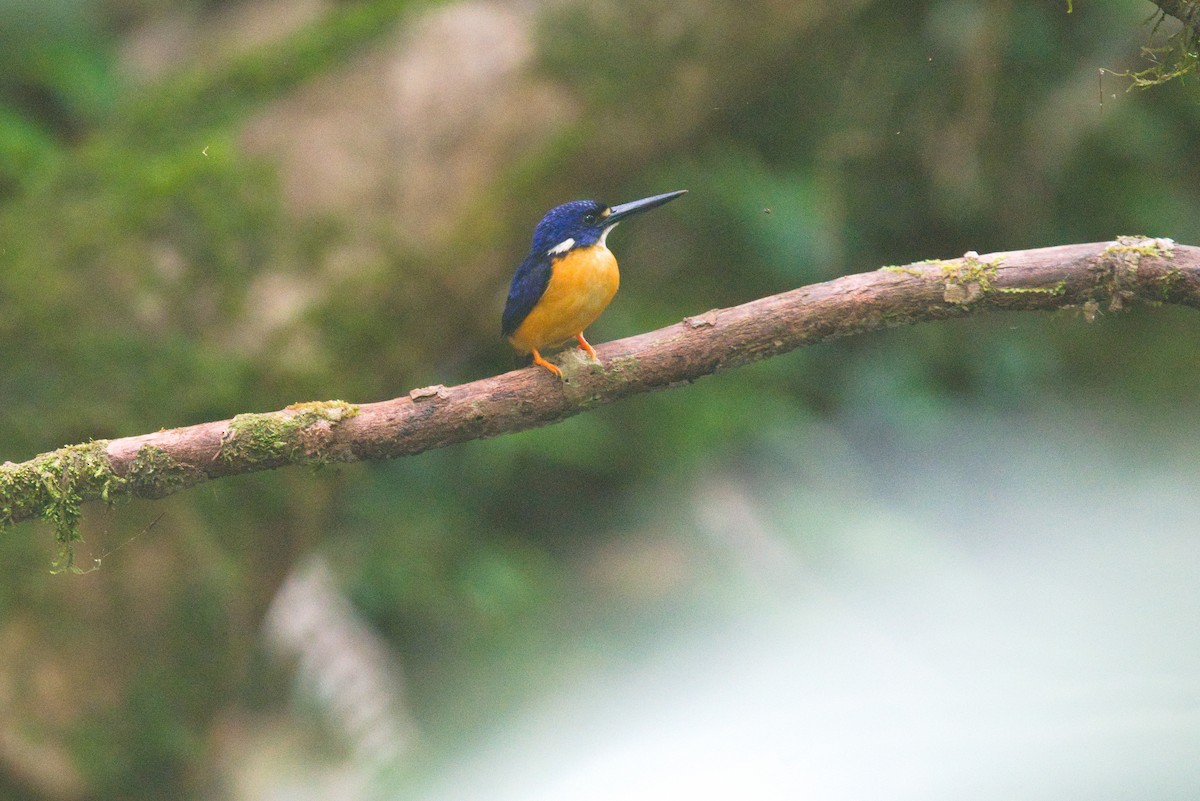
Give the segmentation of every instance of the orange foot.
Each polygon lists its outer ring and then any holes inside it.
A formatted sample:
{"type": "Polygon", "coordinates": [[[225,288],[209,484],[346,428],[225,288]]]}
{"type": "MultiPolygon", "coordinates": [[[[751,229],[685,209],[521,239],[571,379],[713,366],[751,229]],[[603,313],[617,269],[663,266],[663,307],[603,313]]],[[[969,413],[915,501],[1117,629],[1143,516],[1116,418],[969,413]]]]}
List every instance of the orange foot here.
{"type": "Polygon", "coordinates": [[[600,362],[599,358],[594,349],[587,341],[584,337],[582,332],[580,332],[576,335],[580,348],[584,350],[590,357],[593,361],[600,362]]]}
{"type": "Polygon", "coordinates": [[[544,359],[535,347],[532,351],[533,359],[534,363],[548,370],[557,376],[560,380],[564,380],[562,372],[557,366],[544,359]]]}

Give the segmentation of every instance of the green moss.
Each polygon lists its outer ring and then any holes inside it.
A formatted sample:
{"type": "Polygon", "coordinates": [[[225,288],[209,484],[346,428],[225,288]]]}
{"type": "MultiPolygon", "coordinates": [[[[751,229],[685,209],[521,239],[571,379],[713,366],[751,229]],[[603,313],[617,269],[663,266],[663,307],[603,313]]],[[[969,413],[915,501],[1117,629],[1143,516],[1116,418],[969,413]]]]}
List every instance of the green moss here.
{"type": "Polygon", "coordinates": [[[941,262],[943,274],[947,282],[953,282],[957,284],[972,283],[979,283],[985,292],[992,290],[992,283],[996,276],[1004,257],[998,257],[988,261],[982,261],[973,251],[956,260],[941,262]]]}
{"type": "Polygon", "coordinates": [[[1091,269],[1099,273],[1096,286],[1092,293],[1092,300],[1108,299],[1108,311],[1122,311],[1127,303],[1135,298],[1136,292],[1127,286],[1136,278],[1142,257],[1173,259],[1174,241],[1169,239],[1138,236],[1120,236],[1102,251],[1097,262],[1091,269]]]}
{"type": "Polygon", "coordinates": [[[130,493],[145,498],[160,498],[179,490],[202,482],[207,479],[207,475],[194,466],[179,462],[160,447],[149,445],[140,448],[130,466],[126,479],[130,493]]]}
{"type": "MultiPolygon", "coordinates": [[[[1130,79],[1129,89],[1137,88],[1146,89],[1160,85],[1196,72],[1200,67],[1200,39],[1192,24],[1185,23],[1173,34],[1168,37],[1165,46],[1142,48],[1142,56],[1153,65],[1143,70],[1127,72],[1109,72],[1115,76],[1130,79]]],[[[1190,14],[1194,16],[1197,12],[1194,5],[1180,2],[1177,10],[1171,10],[1174,16],[1190,14]]],[[[1168,17],[1165,8],[1158,11],[1155,16],[1154,31],[1168,17]]]]}
{"type": "Polygon", "coordinates": [[[924,273],[920,270],[911,266],[888,265],[879,268],[879,271],[890,272],[910,275],[917,277],[923,277],[924,273]]]}
{"type": "Polygon", "coordinates": [[[7,527],[17,519],[37,517],[47,521],[53,525],[59,550],[52,565],[52,572],[77,571],[74,565],[74,544],[82,540],[79,528],[82,501],[98,498],[109,503],[128,492],[127,481],[114,473],[106,451],[108,440],[98,440],[89,443],[64,447],[20,464],[7,463],[0,467],[0,526],[7,527]]]}
{"type": "Polygon", "coordinates": [[[879,270],[922,277],[929,275],[929,271],[920,269],[921,265],[937,268],[945,285],[944,298],[946,302],[965,306],[975,302],[992,293],[1063,295],[1067,289],[1065,280],[1059,281],[1054,287],[996,287],[995,282],[999,268],[1003,262],[1003,255],[985,261],[972,251],[960,259],[948,260],[931,259],[904,266],[885,266],[879,270]]]}
{"type": "Polygon", "coordinates": [[[610,374],[619,375],[623,374],[639,365],[640,359],[637,355],[631,354],[615,357],[605,363],[606,370],[610,374]]]}
{"type": "MultiPolygon", "coordinates": [[[[149,444],[139,449],[125,478],[116,474],[107,455],[108,439],[64,447],[20,464],[6,463],[0,466],[0,530],[9,527],[16,521],[39,517],[53,525],[59,550],[52,565],[52,572],[76,571],[74,545],[82,540],[79,527],[83,501],[99,499],[109,503],[127,494],[156,498],[204,481],[208,477],[199,468],[179,462],[163,449],[149,444]]],[[[292,462],[322,464],[335,458],[328,448],[332,427],[358,413],[358,407],[341,400],[299,404],[276,413],[239,415],[231,423],[220,454],[223,461],[263,466],[273,466],[292,462]]]]}
{"type": "Polygon", "coordinates": [[[356,416],[359,412],[360,406],[341,400],[302,402],[287,406],[284,411],[293,411],[305,413],[314,413],[317,417],[333,422],[338,422],[356,416]]]}
{"type": "Polygon", "coordinates": [[[1114,243],[1105,248],[1101,254],[1101,258],[1112,257],[1124,257],[1136,265],[1137,260],[1142,256],[1160,257],[1169,259],[1173,257],[1174,241],[1168,238],[1156,238],[1141,236],[1126,236],[1117,236],[1114,243]]]}
{"type": "Polygon", "coordinates": [[[333,426],[358,414],[359,406],[339,400],[294,404],[279,412],[242,414],[233,418],[225,434],[219,457],[224,462],[264,468],[294,463],[323,464],[337,459],[327,449],[333,426]]]}
{"type": "Polygon", "coordinates": [[[1163,302],[1168,302],[1172,301],[1181,283],[1185,282],[1185,277],[1182,271],[1177,268],[1171,268],[1161,277],[1161,298],[1163,302]]]}
{"type": "Polygon", "coordinates": [[[1047,295],[1060,296],[1065,294],[1067,286],[1066,280],[1062,279],[1054,287],[1011,287],[997,288],[996,292],[1006,294],[1043,294],[1047,295]]]}
{"type": "Polygon", "coordinates": [[[988,261],[982,261],[976,253],[972,252],[959,259],[931,263],[941,267],[945,285],[944,300],[949,303],[954,303],[965,306],[978,301],[994,290],[994,280],[1004,257],[998,257],[988,261]]]}

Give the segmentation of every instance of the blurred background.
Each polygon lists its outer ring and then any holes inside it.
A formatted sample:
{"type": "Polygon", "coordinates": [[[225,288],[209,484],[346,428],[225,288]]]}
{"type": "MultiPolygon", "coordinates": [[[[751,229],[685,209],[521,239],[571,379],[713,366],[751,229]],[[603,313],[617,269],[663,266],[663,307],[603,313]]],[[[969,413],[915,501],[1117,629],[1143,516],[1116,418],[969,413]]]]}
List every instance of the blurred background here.
{"type": "MultiPolygon", "coordinates": [[[[86,509],[80,575],[49,575],[53,532],[27,523],[0,536],[0,797],[11,799],[461,799],[465,798],[1188,799],[1200,784],[1200,399],[1200,328],[1194,310],[1139,307],[1086,322],[1078,312],[972,318],[842,340],[589,413],[552,427],[400,460],[221,480],[164,500],[86,509]]],[[[588,335],[597,343],[674,323],[682,317],[881,265],[1145,234],[1200,245],[1200,97],[1194,75],[1142,92],[1114,73],[1146,69],[1179,26],[1144,0],[841,2],[597,0],[0,0],[0,460],[21,461],[62,444],[130,435],[318,399],[383,400],[427,384],[467,382],[521,366],[497,332],[508,281],[545,209],[580,196],[616,203],[683,187],[689,196],[614,233],[623,290],[588,335]]]]}

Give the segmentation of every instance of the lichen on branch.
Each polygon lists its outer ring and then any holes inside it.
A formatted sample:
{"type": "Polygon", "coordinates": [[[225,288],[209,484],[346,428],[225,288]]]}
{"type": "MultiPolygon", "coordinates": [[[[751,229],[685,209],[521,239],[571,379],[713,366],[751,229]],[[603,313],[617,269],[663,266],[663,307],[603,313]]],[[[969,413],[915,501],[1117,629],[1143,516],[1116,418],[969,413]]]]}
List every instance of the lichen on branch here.
{"type": "Polygon", "coordinates": [[[1151,88],[1194,73],[1200,68],[1200,3],[1195,0],[1153,0],[1160,10],[1153,17],[1152,38],[1168,15],[1181,22],[1181,27],[1167,37],[1162,45],[1142,47],[1142,56],[1152,64],[1149,68],[1128,72],[1101,71],[1130,80],[1130,88],[1151,88]]]}
{"type": "Polygon", "coordinates": [[[160,498],[208,480],[288,466],[395,458],[474,439],[493,437],[545,425],[642,392],[686,386],[701,377],[825,341],[886,328],[997,311],[1047,311],[1075,308],[1089,322],[1102,309],[1116,313],[1137,302],[1200,307],[1200,248],[1144,237],[1122,237],[1111,241],[925,261],[857,274],[685,318],[675,325],[598,346],[599,365],[568,350],[559,358],[566,384],[539,368],[527,368],[457,386],[426,387],[387,401],[357,405],[341,401],[299,403],[274,412],[241,414],[232,419],[61,448],[18,464],[0,465],[0,528],[34,518],[51,522],[60,550],[54,569],[72,569],[83,502],[93,500],[111,502],[123,497],[160,498]]]}
{"type": "Polygon", "coordinates": [[[114,473],[106,452],[108,440],[97,440],[84,444],[66,446],[20,464],[6,463],[0,467],[0,528],[6,528],[23,519],[40,518],[52,524],[59,549],[51,569],[56,572],[74,569],[74,544],[81,540],[79,529],[83,501],[96,498],[109,503],[126,492],[126,480],[114,473]]]}

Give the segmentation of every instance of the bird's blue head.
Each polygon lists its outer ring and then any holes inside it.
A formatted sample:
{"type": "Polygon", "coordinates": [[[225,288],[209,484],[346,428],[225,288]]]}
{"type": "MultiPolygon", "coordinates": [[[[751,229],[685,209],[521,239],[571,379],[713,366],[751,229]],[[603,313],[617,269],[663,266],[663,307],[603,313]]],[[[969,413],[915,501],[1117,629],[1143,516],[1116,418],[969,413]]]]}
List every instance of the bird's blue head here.
{"type": "Polygon", "coordinates": [[[587,247],[598,244],[603,245],[610,230],[623,220],[666,203],[684,194],[687,190],[680,190],[610,207],[593,200],[577,200],[552,208],[537,225],[533,236],[532,253],[555,255],[580,247],[587,247]]]}

